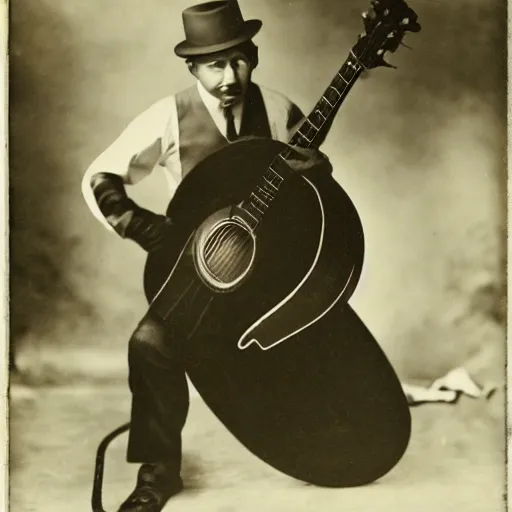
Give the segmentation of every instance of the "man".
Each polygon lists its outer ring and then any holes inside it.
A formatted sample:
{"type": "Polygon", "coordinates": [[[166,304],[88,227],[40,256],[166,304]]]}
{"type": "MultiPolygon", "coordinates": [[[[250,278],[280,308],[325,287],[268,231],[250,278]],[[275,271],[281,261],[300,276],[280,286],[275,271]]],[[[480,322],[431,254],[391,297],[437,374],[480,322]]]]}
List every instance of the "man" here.
{"type": "MultiPolygon", "coordinates": [[[[158,167],[164,168],[171,192],[183,177],[208,155],[243,136],[266,137],[288,142],[304,116],[298,107],[283,95],[257,85],[250,80],[258,62],[258,50],[252,40],[263,24],[260,20],[244,20],[237,3],[233,1],[218,1],[196,5],[182,12],[186,39],[175,47],[176,56],[184,58],[197,83],[189,88],[159,101],[132,121],[114,143],[94,161],[85,174],[82,185],[83,194],[92,212],[105,226],[122,237],[134,241],[148,252],[158,248],[172,220],[140,207],[127,196],[125,185],[137,183],[158,167]]],[[[188,411],[188,392],[185,374],[176,346],[160,318],[146,314],[131,337],[129,344],[129,383],[133,397],[127,458],[128,462],[141,463],[135,489],[121,506],[120,512],[159,512],[169,498],[181,490],[181,433],[188,411]]],[[[316,151],[302,151],[293,167],[300,171],[319,165],[330,169],[328,158],[316,151]]]]}

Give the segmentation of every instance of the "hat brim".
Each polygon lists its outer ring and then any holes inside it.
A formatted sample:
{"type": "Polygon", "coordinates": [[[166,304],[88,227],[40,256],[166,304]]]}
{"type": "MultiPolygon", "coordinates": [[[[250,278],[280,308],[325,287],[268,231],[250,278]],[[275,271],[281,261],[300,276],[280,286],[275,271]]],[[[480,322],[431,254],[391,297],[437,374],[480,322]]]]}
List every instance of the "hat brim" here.
{"type": "Polygon", "coordinates": [[[202,46],[196,46],[187,41],[183,41],[175,46],[174,50],[176,55],[184,58],[194,56],[206,55],[211,54],[231,48],[252,39],[259,31],[262,26],[262,20],[252,19],[246,21],[242,32],[236,37],[228,41],[214,45],[202,46]]]}

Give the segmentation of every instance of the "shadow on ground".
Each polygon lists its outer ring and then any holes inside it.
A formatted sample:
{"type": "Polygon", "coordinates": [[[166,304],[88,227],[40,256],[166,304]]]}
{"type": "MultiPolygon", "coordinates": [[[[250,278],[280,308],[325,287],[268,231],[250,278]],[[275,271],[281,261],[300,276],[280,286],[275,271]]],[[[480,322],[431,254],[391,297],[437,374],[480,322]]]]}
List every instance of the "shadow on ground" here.
{"type": "MultiPolygon", "coordinates": [[[[455,405],[431,404],[412,408],[413,430],[410,446],[401,462],[381,480],[369,486],[351,489],[321,489],[290,479],[267,466],[247,452],[225,429],[198,397],[192,400],[189,417],[184,432],[184,461],[183,474],[186,491],[169,502],[165,511],[236,512],[376,511],[395,512],[423,511],[450,512],[461,510],[468,512],[495,512],[504,510],[504,456],[503,395],[500,391],[487,400],[476,400],[464,397],[455,405]]],[[[90,497],[96,447],[104,435],[128,420],[130,398],[126,387],[78,387],[35,389],[23,387],[13,387],[11,409],[11,511],[16,512],[61,512],[90,510],[90,497]]],[[[126,435],[122,435],[109,448],[106,461],[104,503],[107,512],[113,511],[132,489],[137,468],[125,462],[126,435]]]]}

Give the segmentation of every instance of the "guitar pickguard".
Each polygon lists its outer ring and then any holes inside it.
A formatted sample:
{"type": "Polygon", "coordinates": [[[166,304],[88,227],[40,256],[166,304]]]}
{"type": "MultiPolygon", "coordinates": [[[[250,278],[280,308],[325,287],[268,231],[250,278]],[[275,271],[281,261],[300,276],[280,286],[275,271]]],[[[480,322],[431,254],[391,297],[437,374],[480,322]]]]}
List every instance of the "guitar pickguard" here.
{"type": "Polygon", "coordinates": [[[240,350],[244,350],[254,344],[264,351],[273,348],[304,330],[323,317],[344,295],[348,288],[354,269],[349,272],[345,279],[342,275],[346,271],[340,267],[327,270],[328,262],[333,257],[329,255],[330,248],[326,250],[325,245],[326,240],[331,243],[332,234],[332,223],[328,223],[321,195],[313,183],[305,177],[303,178],[314,192],[317,200],[318,211],[311,213],[318,215],[321,220],[316,249],[316,254],[308,271],[293,290],[249,327],[242,335],[238,341],[237,345],[240,350]]]}

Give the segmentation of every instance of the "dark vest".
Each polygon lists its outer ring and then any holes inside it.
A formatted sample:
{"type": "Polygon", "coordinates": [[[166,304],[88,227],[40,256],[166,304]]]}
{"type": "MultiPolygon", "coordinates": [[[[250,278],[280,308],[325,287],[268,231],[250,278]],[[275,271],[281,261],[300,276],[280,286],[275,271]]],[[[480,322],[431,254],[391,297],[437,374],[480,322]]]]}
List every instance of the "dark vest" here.
{"type": "MultiPolygon", "coordinates": [[[[183,177],[202,160],[214,152],[229,144],[223,134],[219,131],[202,100],[195,85],[176,94],[176,101],[179,131],[179,150],[183,177]]],[[[246,94],[239,137],[254,136],[271,138],[270,126],[262,95],[258,86],[251,83],[246,94]]]]}

